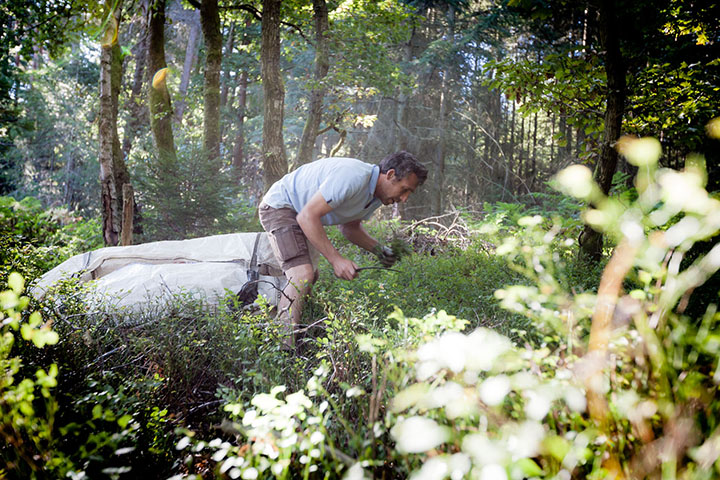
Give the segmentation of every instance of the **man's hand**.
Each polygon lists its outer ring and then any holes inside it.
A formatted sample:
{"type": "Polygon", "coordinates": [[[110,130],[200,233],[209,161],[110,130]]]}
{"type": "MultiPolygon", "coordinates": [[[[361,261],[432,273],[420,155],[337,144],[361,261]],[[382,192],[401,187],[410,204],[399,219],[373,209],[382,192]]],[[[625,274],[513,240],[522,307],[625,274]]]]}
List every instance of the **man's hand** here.
{"type": "Polygon", "coordinates": [[[387,246],[378,244],[374,247],[373,252],[377,257],[381,264],[385,267],[392,267],[396,263],[398,259],[391,248],[387,246]]]}
{"type": "Polygon", "coordinates": [[[347,280],[352,280],[357,277],[358,273],[357,271],[358,267],[354,262],[343,257],[341,257],[332,263],[334,270],[335,275],[339,278],[347,280]]]}

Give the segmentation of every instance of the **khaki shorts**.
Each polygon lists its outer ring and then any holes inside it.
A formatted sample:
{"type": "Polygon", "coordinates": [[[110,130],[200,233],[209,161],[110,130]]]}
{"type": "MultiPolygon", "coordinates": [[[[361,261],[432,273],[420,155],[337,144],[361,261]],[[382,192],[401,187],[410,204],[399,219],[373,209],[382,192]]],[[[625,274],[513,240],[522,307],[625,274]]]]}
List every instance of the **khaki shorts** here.
{"type": "Polygon", "coordinates": [[[259,220],[264,229],[269,235],[270,243],[275,255],[279,261],[283,272],[298,265],[309,264],[315,266],[313,259],[315,251],[296,220],[297,212],[290,208],[284,208],[276,209],[262,202],[259,207],[259,220]]]}

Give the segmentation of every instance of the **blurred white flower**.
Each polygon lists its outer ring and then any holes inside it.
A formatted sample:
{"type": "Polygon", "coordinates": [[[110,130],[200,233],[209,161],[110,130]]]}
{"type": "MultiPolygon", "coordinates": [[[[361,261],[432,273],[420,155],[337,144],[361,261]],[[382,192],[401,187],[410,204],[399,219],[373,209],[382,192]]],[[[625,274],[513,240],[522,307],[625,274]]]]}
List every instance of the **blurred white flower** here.
{"type": "Polygon", "coordinates": [[[481,371],[487,371],[492,369],[497,359],[513,347],[509,339],[491,330],[483,328],[479,328],[474,331],[467,337],[468,341],[466,345],[467,350],[466,354],[467,358],[466,368],[470,370],[481,371]]]}
{"type": "Polygon", "coordinates": [[[469,472],[472,465],[470,458],[467,454],[461,453],[457,453],[450,456],[448,460],[448,468],[450,472],[450,476],[451,480],[459,480],[463,478],[469,472]]]}
{"type": "Polygon", "coordinates": [[[466,435],[462,441],[462,451],[471,456],[475,463],[481,465],[487,465],[499,463],[506,463],[510,457],[504,446],[490,439],[485,434],[477,433],[466,435]]]}
{"type": "Polygon", "coordinates": [[[410,477],[411,480],[442,480],[448,475],[448,466],[444,457],[434,457],[427,460],[423,465],[420,470],[414,472],[410,477]]]}
{"type": "Polygon", "coordinates": [[[644,166],[656,164],[662,153],[662,148],[660,143],[657,139],[650,137],[637,138],[630,136],[623,136],[617,142],[617,149],[632,165],[639,166],[644,166]]]}
{"type": "Polygon", "coordinates": [[[363,389],[357,386],[353,386],[346,391],[346,395],[349,399],[350,398],[363,395],[365,392],[363,389]]]}
{"type": "Polygon", "coordinates": [[[363,467],[360,463],[356,463],[350,467],[344,475],[343,480],[364,480],[368,478],[365,474],[363,467]]]}
{"type": "Polygon", "coordinates": [[[525,390],[536,387],[538,384],[538,378],[534,375],[526,371],[522,371],[512,375],[511,380],[512,386],[516,391],[520,391],[525,390]]]}
{"type": "Polygon", "coordinates": [[[447,332],[440,337],[438,344],[438,349],[440,353],[437,359],[441,365],[449,369],[455,373],[462,371],[465,366],[466,360],[466,352],[467,338],[464,334],[457,332],[447,332]]]}
{"type": "Polygon", "coordinates": [[[564,397],[566,403],[570,409],[576,412],[584,412],[587,405],[585,393],[581,390],[573,387],[569,387],[565,392],[564,397]]]}
{"type": "Polygon", "coordinates": [[[479,388],[479,394],[482,401],[489,406],[496,406],[502,403],[506,395],[510,392],[511,386],[510,379],[504,375],[500,375],[496,376],[490,377],[483,381],[479,388]]]}
{"type": "Polygon", "coordinates": [[[511,454],[513,462],[523,458],[531,458],[537,455],[540,450],[541,443],[545,436],[545,431],[540,423],[532,421],[526,421],[519,425],[515,424],[506,429],[505,434],[507,449],[511,454]]]}
{"type": "Polygon", "coordinates": [[[589,197],[593,190],[592,173],[588,167],[581,165],[573,165],[560,171],[555,178],[561,191],[574,197],[582,199],[589,197]]]}
{"type": "Polygon", "coordinates": [[[275,408],[279,406],[283,403],[274,396],[274,394],[266,394],[262,393],[257,395],[251,400],[251,404],[263,411],[268,412],[275,408]]]}
{"type": "Polygon", "coordinates": [[[310,439],[311,444],[316,445],[323,441],[325,437],[323,433],[318,431],[316,431],[311,434],[310,439]]]}
{"type": "Polygon", "coordinates": [[[457,398],[463,396],[463,387],[455,382],[449,381],[444,384],[434,388],[429,389],[422,398],[418,401],[417,405],[421,408],[426,409],[431,409],[445,407],[448,403],[457,398]]]}
{"type": "Polygon", "coordinates": [[[433,360],[420,361],[416,366],[416,376],[419,381],[424,381],[428,379],[434,375],[440,370],[441,366],[439,363],[433,360]]]}
{"type": "Polygon", "coordinates": [[[447,428],[439,425],[434,421],[423,417],[415,416],[406,419],[395,425],[391,430],[391,434],[396,442],[398,450],[404,453],[421,453],[436,447],[446,441],[449,437],[449,433],[447,428]]]}
{"type": "Polygon", "coordinates": [[[468,388],[464,388],[460,393],[460,395],[451,400],[445,407],[445,412],[448,419],[465,418],[475,415],[479,413],[479,399],[476,390],[468,388]]]}
{"type": "Polygon", "coordinates": [[[491,464],[483,467],[480,473],[480,480],[507,480],[507,474],[506,470],[503,466],[496,464],[491,464]]]}
{"type": "Polygon", "coordinates": [[[430,389],[429,385],[426,383],[416,383],[398,393],[392,400],[392,412],[401,412],[423,400],[423,399],[430,389]]]}
{"type": "Polygon", "coordinates": [[[527,397],[527,401],[525,405],[525,412],[528,418],[535,420],[542,420],[547,414],[551,406],[552,398],[547,392],[528,390],[523,393],[527,397]]]}
{"type": "Polygon", "coordinates": [[[256,469],[252,467],[245,469],[242,473],[242,478],[245,480],[253,480],[258,478],[258,473],[257,469],[256,469]]]}

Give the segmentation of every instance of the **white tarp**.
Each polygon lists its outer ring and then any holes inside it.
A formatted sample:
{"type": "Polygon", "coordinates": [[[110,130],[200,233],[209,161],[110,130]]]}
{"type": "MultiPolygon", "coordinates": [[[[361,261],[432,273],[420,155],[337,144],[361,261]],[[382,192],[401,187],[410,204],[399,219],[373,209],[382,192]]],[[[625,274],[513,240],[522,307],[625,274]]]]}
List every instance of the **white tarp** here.
{"type": "Polygon", "coordinates": [[[187,292],[200,295],[210,303],[216,303],[230,291],[237,293],[246,282],[254,247],[257,239],[256,260],[260,277],[258,292],[271,304],[276,305],[280,298],[280,291],[284,285],[285,279],[271,247],[266,233],[236,233],[178,241],[163,241],[124,247],[107,247],[72,257],[42,276],[31,292],[37,298],[42,298],[51,286],[60,279],[75,276],[82,282],[93,281],[95,285],[94,291],[98,294],[112,298],[115,306],[136,310],[147,302],[170,297],[178,292],[187,292]]]}

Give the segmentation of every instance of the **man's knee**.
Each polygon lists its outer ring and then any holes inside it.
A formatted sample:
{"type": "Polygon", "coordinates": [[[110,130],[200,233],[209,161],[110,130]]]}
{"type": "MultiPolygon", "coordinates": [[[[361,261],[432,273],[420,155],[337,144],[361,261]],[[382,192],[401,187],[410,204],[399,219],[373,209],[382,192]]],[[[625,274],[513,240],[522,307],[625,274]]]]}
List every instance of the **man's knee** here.
{"type": "Polygon", "coordinates": [[[311,264],[302,264],[288,269],[285,273],[289,281],[295,283],[296,286],[305,285],[309,286],[316,282],[318,277],[318,273],[311,264]]]}

